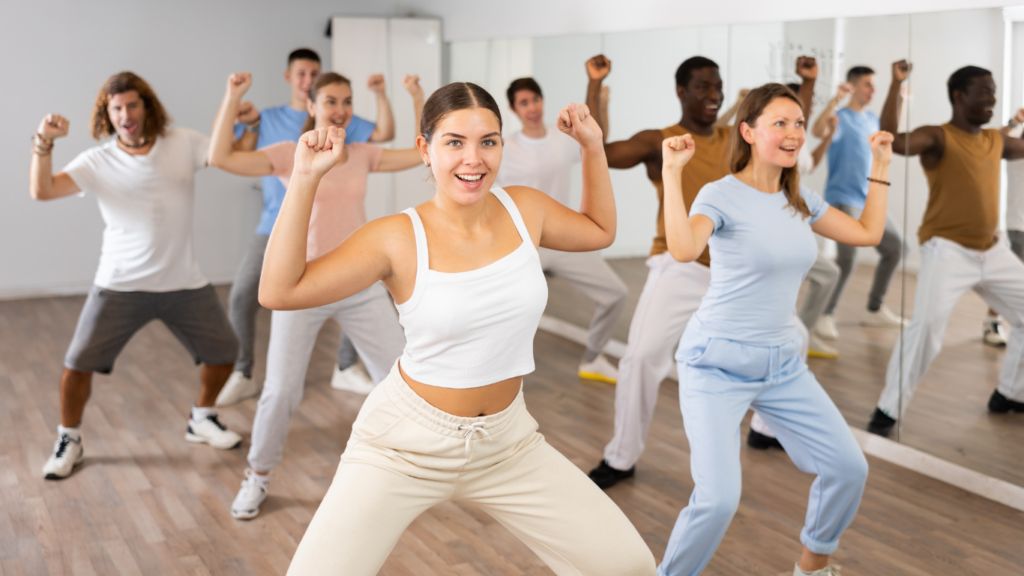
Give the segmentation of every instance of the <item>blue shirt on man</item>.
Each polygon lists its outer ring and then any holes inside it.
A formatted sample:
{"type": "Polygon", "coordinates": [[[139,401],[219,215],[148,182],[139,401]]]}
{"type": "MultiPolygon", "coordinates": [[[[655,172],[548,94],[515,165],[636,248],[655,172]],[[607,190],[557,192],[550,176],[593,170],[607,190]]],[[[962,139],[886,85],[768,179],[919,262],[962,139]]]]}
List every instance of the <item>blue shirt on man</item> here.
{"type": "MultiPolygon", "coordinates": [[[[305,111],[298,111],[287,105],[277,107],[265,109],[260,112],[261,121],[257,144],[257,150],[285,141],[297,142],[308,116],[305,111]]],[[[263,209],[255,234],[270,235],[287,190],[277,176],[263,176],[262,181],[263,209]]],[[[367,142],[376,125],[372,122],[353,116],[346,134],[346,144],[367,142]]],[[[241,137],[244,130],[244,124],[235,124],[235,138],[241,137]]]]}
{"type": "Polygon", "coordinates": [[[779,346],[797,337],[796,301],[801,283],[817,257],[817,243],[809,226],[828,211],[828,204],[818,195],[806,187],[801,187],[801,194],[812,215],[805,219],[790,208],[784,192],[770,194],[761,192],[730,175],[702,187],[692,205],[690,215],[703,215],[713,221],[714,231],[708,242],[711,258],[711,279],[709,288],[695,315],[700,325],[700,336],[727,339],[754,346],[779,346]]]}
{"type": "Polygon", "coordinates": [[[870,173],[873,159],[868,137],[880,129],[879,118],[871,111],[856,112],[848,108],[842,108],[836,112],[839,119],[836,133],[833,137],[828,152],[828,177],[825,189],[825,200],[832,205],[844,205],[863,209],[867,196],[870,173]]]}

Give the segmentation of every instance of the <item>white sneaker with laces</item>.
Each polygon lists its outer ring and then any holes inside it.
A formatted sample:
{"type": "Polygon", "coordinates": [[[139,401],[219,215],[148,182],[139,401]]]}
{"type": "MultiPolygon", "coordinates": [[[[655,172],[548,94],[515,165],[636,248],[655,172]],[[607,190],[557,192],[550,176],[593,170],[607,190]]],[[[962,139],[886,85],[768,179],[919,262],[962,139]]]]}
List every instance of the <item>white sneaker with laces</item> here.
{"type": "Polygon", "coordinates": [[[793,576],[840,576],[840,566],[836,565],[830,565],[818,570],[811,572],[806,572],[799,568],[799,563],[796,563],[793,576]]]}
{"type": "Polygon", "coordinates": [[[987,317],[983,323],[983,340],[985,344],[996,347],[1001,347],[1006,346],[1007,342],[1005,331],[1006,330],[999,317],[987,317]]]}
{"type": "Polygon", "coordinates": [[[815,324],[813,331],[819,336],[825,339],[834,341],[838,339],[838,333],[833,315],[829,314],[822,314],[815,324]]]}
{"type": "Polygon", "coordinates": [[[229,378],[220,392],[216,400],[215,405],[219,407],[229,406],[237,403],[245,399],[258,396],[262,390],[252,377],[248,378],[240,371],[234,371],[229,378]]]}
{"type": "Polygon", "coordinates": [[[838,357],[838,350],[830,345],[825,343],[821,337],[817,333],[810,332],[808,339],[808,355],[812,357],[827,359],[834,359],[838,357]]]}
{"type": "Polygon", "coordinates": [[[905,326],[909,325],[909,320],[899,317],[884,305],[877,311],[873,312],[866,309],[862,315],[860,322],[861,326],[873,327],[894,328],[898,328],[902,325],[905,326]]]}
{"type": "Polygon", "coordinates": [[[375,384],[371,379],[361,361],[357,362],[345,370],[339,370],[337,365],[335,365],[331,382],[331,386],[333,389],[351,392],[363,395],[367,395],[374,389],[375,384]]]}
{"type": "Polygon", "coordinates": [[[236,448],[242,444],[242,439],[240,435],[229,430],[219,422],[216,414],[199,421],[194,420],[190,417],[188,421],[188,427],[185,439],[190,442],[197,443],[206,443],[215,448],[224,450],[236,448]]]}
{"type": "Polygon", "coordinates": [[[619,376],[617,367],[610,362],[603,354],[599,354],[592,362],[583,362],[579,365],[578,374],[580,378],[616,384],[619,376]]]}
{"type": "Polygon", "coordinates": [[[48,459],[43,468],[44,479],[56,480],[68,477],[72,472],[73,468],[84,460],[84,452],[81,439],[75,440],[66,434],[61,434],[55,444],[53,453],[48,459]]]}
{"type": "Polygon", "coordinates": [[[231,516],[237,519],[253,519],[260,513],[260,506],[267,496],[269,485],[268,481],[261,480],[257,477],[252,469],[245,469],[246,478],[241,483],[240,489],[232,503],[231,516]]]}

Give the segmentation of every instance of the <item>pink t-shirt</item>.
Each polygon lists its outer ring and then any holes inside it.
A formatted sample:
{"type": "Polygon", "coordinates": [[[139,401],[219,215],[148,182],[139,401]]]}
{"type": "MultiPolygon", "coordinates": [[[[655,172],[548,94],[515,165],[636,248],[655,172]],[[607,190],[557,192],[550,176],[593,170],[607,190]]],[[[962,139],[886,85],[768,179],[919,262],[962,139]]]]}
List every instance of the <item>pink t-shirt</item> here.
{"type": "MultiPolygon", "coordinates": [[[[317,190],[312,210],[307,242],[307,262],[332,251],[366,221],[365,198],[369,173],[375,171],[379,165],[383,149],[372,145],[355,143],[346,145],[348,157],[346,162],[333,168],[322,178],[317,190]]],[[[294,165],[297,142],[282,142],[261,149],[269,158],[273,168],[272,175],[277,176],[287,188],[294,165]]]]}

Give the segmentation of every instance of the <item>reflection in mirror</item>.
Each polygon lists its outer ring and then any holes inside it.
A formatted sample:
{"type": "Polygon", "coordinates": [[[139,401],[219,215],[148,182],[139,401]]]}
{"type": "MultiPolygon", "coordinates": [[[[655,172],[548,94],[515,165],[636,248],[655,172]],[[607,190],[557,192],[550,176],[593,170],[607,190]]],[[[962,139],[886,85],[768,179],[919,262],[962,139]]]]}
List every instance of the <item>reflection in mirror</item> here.
{"type": "Polygon", "coordinates": [[[1024,435],[1021,417],[1007,412],[1024,410],[1024,265],[1019,261],[1020,245],[1010,245],[1022,227],[1015,159],[1024,155],[1024,145],[1012,113],[1021,107],[1021,82],[1024,59],[1020,53],[1021,25],[997,8],[916,15],[911,17],[910,115],[912,119],[910,136],[898,138],[895,148],[911,156],[905,228],[908,236],[907,310],[913,307],[912,322],[903,335],[901,358],[895,353],[879,406],[900,421],[901,442],[994,477],[1024,486],[1024,466],[1019,457],[1024,435]],[[902,406],[897,410],[897,374],[902,377],[902,406]],[[1001,159],[1008,159],[1008,179],[1001,176],[1001,159]]]}

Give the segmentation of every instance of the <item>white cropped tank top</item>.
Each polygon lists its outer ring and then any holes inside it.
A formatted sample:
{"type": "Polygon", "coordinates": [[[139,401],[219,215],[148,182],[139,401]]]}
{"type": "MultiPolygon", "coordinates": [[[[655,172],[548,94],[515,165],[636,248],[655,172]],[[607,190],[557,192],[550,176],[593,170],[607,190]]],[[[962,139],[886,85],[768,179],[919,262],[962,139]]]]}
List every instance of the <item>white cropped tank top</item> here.
{"type": "Polygon", "coordinates": [[[490,192],[504,205],[523,241],[513,252],[479,269],[453,274],[429,269],[429,254],[423,224],[414,207],[404,211],[412,221],[416,240],[417,268],[413,295],[404,303],[396,305],[406,338],[406,346],[400,361],[404,372],[418,382],[443,388],[466,389],[488,385],[534,371],[533,340],[546,304],[548,293],[538,254],[515,203],[502,188],[495,188],[490,192]]]}

